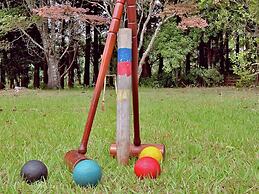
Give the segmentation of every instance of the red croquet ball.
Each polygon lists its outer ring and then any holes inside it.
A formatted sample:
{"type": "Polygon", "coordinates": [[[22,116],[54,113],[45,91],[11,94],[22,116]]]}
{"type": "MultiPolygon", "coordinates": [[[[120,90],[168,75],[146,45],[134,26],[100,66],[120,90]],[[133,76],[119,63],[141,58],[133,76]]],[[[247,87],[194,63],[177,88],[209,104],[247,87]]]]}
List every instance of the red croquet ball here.
{"type": "Polygon", "coordinates": [[[134,167],[134,171],[137,177],[142,178],[140,179],[147,178],[153,178],[153,179],[160,175],[161,171],[160,165],[157,160],[154,159],[150,157],[145,157],[138,159],[134,167]]]}

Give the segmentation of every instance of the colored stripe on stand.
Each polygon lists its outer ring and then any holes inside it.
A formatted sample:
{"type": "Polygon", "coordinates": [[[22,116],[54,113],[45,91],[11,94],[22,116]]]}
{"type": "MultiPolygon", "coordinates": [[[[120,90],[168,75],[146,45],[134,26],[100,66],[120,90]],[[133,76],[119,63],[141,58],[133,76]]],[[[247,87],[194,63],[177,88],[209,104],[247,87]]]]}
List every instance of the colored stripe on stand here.
{"type": "Polygon", "coordinates": [[[132,74],[132,63],[130,62],[118,62],[117,69],[117,74],[121,76],[125,75],[127,76],[131,76],[132,74]]]}
{"type": "Polygon", "coordinates": [[[119,48],[118,51],[118,62],[131,62],[132,60],[132,49],[126,48],[119,48]]]}

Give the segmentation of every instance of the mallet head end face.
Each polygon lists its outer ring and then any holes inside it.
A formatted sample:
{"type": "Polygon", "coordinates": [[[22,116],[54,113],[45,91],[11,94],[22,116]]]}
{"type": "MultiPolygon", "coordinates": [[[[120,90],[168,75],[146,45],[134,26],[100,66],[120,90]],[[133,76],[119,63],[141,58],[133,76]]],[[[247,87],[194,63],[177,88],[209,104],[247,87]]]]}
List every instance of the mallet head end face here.
{"type": "Polygon", "coordinates": [[[67,166],[70,171],[73,171],[74,168],[77,163],[81,161],[86,159],[85,155],[79,153],[78,150],[73,150],[69,151],[65,154],[64,159],[67,166]]]}

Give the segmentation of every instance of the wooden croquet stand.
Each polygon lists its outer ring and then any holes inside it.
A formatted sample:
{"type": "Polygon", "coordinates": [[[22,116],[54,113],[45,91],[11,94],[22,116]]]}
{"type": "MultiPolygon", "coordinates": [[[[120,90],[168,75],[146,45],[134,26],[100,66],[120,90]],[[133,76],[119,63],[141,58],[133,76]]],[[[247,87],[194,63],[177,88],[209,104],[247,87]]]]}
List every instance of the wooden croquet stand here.
{"type": "MultiPolygon", "coordinates": [[[[116,42],[117,36],[120,26],[121,20],[123,13],[124,9],[124,5],[127,4],[127,12],[128,22],[127,26],[131,31],[131,47],[132,51],[131,55],[132,57],[130,73],[132,74],[131,84],[133,115],[133,130],[134,128],[133,144],[130,144],[128,148],[129,150],[129,157],[133,157],[138,155],[143,148],[149,146],[153,146],[157,147],[161,151],[164,156],[165,152],[165,146],[162,144],[141,144],[140,134],[139,119],[139,110],[138,87],[138,43],[137,30],[138,30],[136,9],[137,10],[136,0],[117,0],[114,8],[111,22],[102,56],[100,68],[91,103],[83,135],[80,146],[77,150],[71,150],[65,154],[65,161],[70,170],[80,161],[86,158],[87,147],[90,134],[98,103],[108,68],[113,52],[116,42]]],[[[110,155],[115,157],[117,154],[117,145],[113,143],[110,148],[110,155]]],[[[127,164],[127,161],[119,161],[120,164],[127,164]]]]}

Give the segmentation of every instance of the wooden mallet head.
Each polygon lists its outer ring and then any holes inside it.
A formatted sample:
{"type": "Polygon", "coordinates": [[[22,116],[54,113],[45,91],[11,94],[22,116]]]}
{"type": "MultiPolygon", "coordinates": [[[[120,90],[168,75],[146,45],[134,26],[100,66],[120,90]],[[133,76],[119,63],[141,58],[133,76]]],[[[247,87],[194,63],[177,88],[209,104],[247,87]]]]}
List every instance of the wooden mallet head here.
{"type": "MultiPolygon", "coordinates": [[[[161,152],[163,156],[164,159],[165,155],[165,145],[161,144],[142,144],[139,146],[135,146],[134,144],[130,144],[130,157],[138,157],[141,151],[145,148],[149,146],[153,146],[159,149],[161,152]]],[[[110,154],[112,157],[116,157],[117,153],[117,148],[116,144],[111,144],[110,149],[110,154]]]]}
{"type": "Polygon", "coordinates": [[[87,159],[84,154],[79,153],[78,150],[70,150],[72,151],[68,151],[65,155],[64,157],[65,163],[70,171],[74,171],[73,170],[77,163],[78,163],[83,160],[86,160],[87,159]]]}

